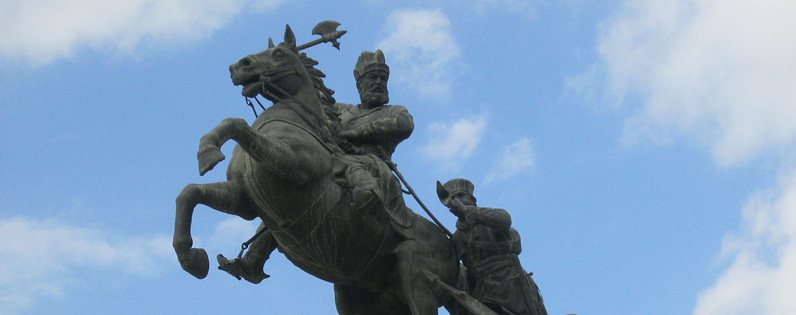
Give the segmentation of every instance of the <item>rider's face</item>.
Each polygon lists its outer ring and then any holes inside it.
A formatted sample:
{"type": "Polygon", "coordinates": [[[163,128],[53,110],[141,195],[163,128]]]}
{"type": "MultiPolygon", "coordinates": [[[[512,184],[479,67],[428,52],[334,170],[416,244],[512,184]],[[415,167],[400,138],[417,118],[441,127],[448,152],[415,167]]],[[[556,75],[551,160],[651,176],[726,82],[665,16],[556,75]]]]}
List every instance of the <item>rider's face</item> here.
{"type": "Polygon", "coordinates": [[[389,75],[387,72],[375,70],[366,73],[360,78],[359,87],[359,91],[362,104],[377,106],[383,105],[389,102],[387,86],[389,75]]]}

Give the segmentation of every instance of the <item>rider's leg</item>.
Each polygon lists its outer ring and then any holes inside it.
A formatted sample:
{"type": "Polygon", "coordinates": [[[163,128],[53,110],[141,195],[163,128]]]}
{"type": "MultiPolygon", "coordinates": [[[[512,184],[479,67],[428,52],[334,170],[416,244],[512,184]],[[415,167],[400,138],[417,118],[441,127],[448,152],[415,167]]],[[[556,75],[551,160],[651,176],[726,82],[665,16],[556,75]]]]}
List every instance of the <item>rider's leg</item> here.
{"type": "Polygon", "coordinates": [[[382,191],[378,184],[377,180],[372,173],[360,164],[349,164],[346,169],[345,174],[346,181],[353,186],[353,201],[358,210],[374,203],[378,200],[384,200],[382,191]]]}
{"type": "Polygon", "coordinates": [[[261,234],[248,246],[248,250],[242,258],[227,259],[222,255],[218,255],[219,269],[223,270],[238,278],[242,278],[251,283],[257,284],[270,276],[264,273],[263,269],[265,262],[269,259],[270,255],[277,247],[277,243],[270,231],[259,232],[267,228],[262,222],[256,232],[261,234]]]}

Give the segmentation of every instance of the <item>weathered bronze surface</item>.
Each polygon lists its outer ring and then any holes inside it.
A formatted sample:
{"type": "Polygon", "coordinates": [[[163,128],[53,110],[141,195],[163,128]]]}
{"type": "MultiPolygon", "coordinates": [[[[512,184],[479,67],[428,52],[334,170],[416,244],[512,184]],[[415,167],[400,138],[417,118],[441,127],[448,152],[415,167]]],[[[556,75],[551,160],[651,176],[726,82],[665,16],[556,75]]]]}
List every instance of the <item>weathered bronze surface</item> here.
{"type": "Polygon", "coordinates": [[[229,67],[234,85],[242,86],[242,95],[252,97],[259,94],[274,103],[249,126],[243,119],[226,119],[200,139],[198,158],[200,174],[204,174],[225,158],[218,148],[231,139],[237,143],[227,171],[227,182],[188,185],[178,196],[173,246],[184,270],[199,278],[205,277],[210,266],[204,249],[193,248],[190,230],[193,209],[198,203],[251,220],[259,217],[282,253],[299,268],[321,279],[334,283],[337,308],[339,313],[388,314],[433,314],[450,298],[422,273],[429,270],[447,283],[456,284],[459,266],[454,246],[437,227],[405,206],[399,183],[381,157],[368,153],[360,155],[346,154],[337,141],[341,127],[330,91],[323,86],[322,75],[314,66],[315,62],[298,51],[293,33],[288,26],[283,42],[259,53],[247,56],[229,67]],[[371,181],[379,191],[374,201],[356,205],[352,193],[360,184],[358,177],[369,175],[371,181]],[[347,172],[348,168],[365,170],[369,173],[347,172]]]}
{"type": "Polygon", "coordinates": [[[231,260],[218,254],[219,269],[256,284],[267,278],[262,267],[276,248],[296,266],[318,278],[334,283],[337,311],[341,314],[435,314],[443,304],[453,314],[546,314],[536,285],[519,264],[519,233],[510,227],[510,218],[504,210],[476,207],[471,184],[461,179],[437,186],[440,198],[459,219],[453,239],[448,238],[443,227],[435,225],[406,206],[391,157],[398,144],[410,136],[414,128],[413,119],[404,106],[387,105],[389,70],[382,51],[362,52],[355,66],[354,73],[361,104],[337,103],[331,90],[324,85],[322,72],[315,67],[318,63],[299,50],[323,42],[331,42],[339,49],[337,41],[346,31],[337,31],[338,22],[324,20],[312,30],[322,38],[298,46],[290,26],[286,27],[284,41],[276,46],[269,38],[269,47],[264,51],[244,57],[229,67],[232,83],[242,87],[242,95],[249,97],[263,96],[272,103],[250,126],[242,119],[227,118],[200,139],[197,157],[200,176],[209,171],[225,158],[219,147],[231,139],[237,143],[228,165],[226,181],[206,184],[188,184],[177,198],[173,246],[183,269],[200,279],[208,274],[209,262],[206,251],[192,246],[191,224],[194,207],[200,204],[249,220],[258,219],[262,222],[256,234],[242,246],[247,252],[231,260]]]}
{"type": "Polygon", "coordinates": [[[441,202],[458,218],[452,240],[456,245],[460,259],[466,269],[467,287],[471,296],[499,314],[547,314],[538,288],[530,274],[522,268],[518,256],[522,250],[519,233],[511,227],[511,216],[503,209],[478,207],[473,192],[475,187],[468,179],[452,179],[443,185],[437,182],[437,193],[441,202]]]}

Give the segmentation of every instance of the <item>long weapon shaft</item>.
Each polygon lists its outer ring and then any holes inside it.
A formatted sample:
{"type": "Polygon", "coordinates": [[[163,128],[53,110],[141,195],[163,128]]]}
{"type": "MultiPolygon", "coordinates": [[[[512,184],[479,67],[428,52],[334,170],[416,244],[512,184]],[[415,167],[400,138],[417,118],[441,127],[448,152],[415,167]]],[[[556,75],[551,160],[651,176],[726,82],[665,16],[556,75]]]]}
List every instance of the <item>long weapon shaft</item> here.
{"type": "Polygon", "coordinates": [[[300,51],[318,44],[331,41],[333,44],[333,46],[339,50],[339,44],[336,40],[344,35],[348,31],[344,30],[339,31],[335,31],[331,33],[327,34],[323,34],[322,37],[309,42],[298,46],[297,49],[300,51]]]}
{"type": "Polygon", "coordinates": [[[442,225],[442,224],[431,212],[424,204],[417,195],[413,189],[404,178],[397,168],[396,164],[388,160],[388,165],[407,189],[417,202],[435,223],[442,231],[444,233],[450,238],[452,238],[451,232],[442,225]]]}
{"type": "Polygon", "coordinates": [[[441,281],[438,276],[424,269],[424,272],[428,278],[430,280],[445,291],[471,313],[477,315],[499,315],[482,303],[465,292],[460,290],[441,281]]]}

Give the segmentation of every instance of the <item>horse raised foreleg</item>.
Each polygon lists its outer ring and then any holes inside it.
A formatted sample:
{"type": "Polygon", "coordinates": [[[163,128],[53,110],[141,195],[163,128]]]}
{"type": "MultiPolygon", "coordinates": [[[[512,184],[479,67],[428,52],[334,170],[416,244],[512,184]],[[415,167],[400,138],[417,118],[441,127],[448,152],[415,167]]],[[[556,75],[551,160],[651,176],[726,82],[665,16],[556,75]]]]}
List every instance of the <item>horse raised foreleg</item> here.
{"type": "Polygon", "coordinates": [[[235,140],[247,154],[261,165],[269,169],[273,175],[289,176],[290,179],[303,183],[309,179],[309,173],[313,170],[324,169],[318,165],[318,158],[313,151],[302,149],[296,150],[283,139],[294,138],[292,143],[299,146],[308,141],[314,145],[312,138],[299,138],[295,130],[276,132],[270,136],[251,128],[244,119],[226,118],[220,124],[201,138],[198,155],[200,176],[212,169],[216,164],[223,160],[224,156],[219,149],[226,141],[235,140]]]}
{"type": "Polygon", "coordinates": [[[247,197],[237,183],[232,181],[205,184],[188,184],[178,196],[176,200],[175,231],[174,229],[173,245],[179,261],[183,269],[199,279],[206,277],[209,267],[208,257],[206,251],[200,248],[192,248],[193,242],[191,235],[191,227],[193,211],[197,204],[203,204],[220,211],[231,214],[237,215],[249,221],[256,217],[256,211],[247,197]]]}
{"type": "Polygon", "coordinates": [[[225,158],[224,154],[220,151],[220,147],[229,140],[234,138],[241,128],[248,128],[248,124],[242,119],[228,118],[223,120],[214,128],[200,139],[199,150],[197,154],[199,165],[199,172],[202,176],[225,158]]]}

